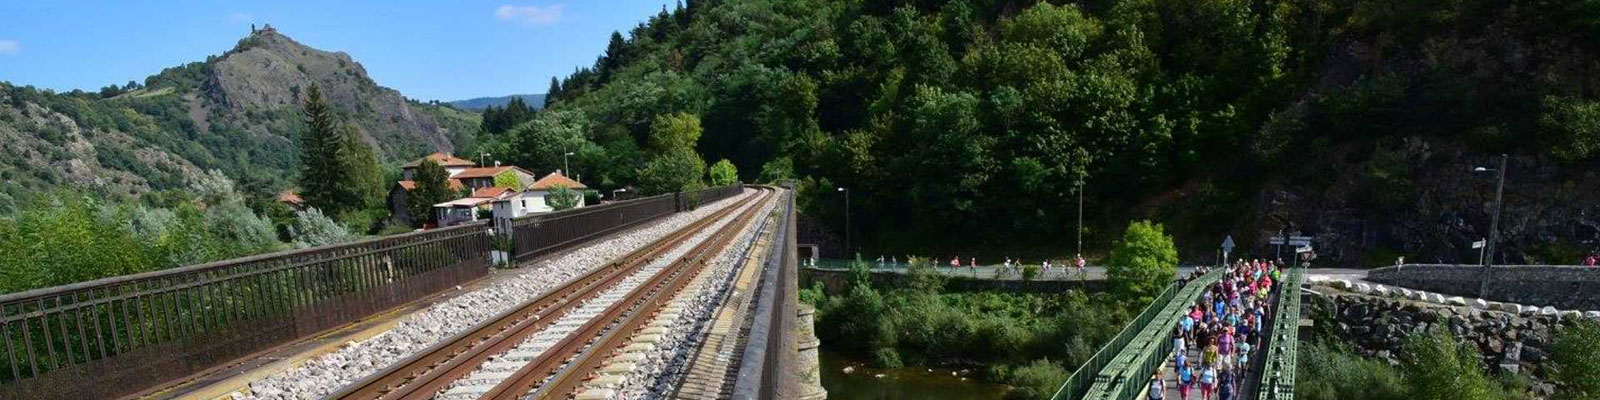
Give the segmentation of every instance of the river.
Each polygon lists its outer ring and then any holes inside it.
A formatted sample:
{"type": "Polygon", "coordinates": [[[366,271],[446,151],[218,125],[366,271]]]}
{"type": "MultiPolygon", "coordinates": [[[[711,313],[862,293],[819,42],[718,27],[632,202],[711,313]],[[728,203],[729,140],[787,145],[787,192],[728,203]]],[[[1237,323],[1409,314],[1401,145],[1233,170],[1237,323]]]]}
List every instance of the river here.
{"type": "Polygon", "coordinates": [[[824,348],[820,355],[822,384],[828,392],[828,399],[857,400],[957,400],[1002,400],[1011,389],[1007,385],[984,382],[974,379],[978,374],[976,370],[964,375],[959,370],[919,367],[907,367],[892,369],[876,369],[867,367],[865,362],[824,348]],[[850,373],[843,372],[847,366],[853,369],[850,373]]]}

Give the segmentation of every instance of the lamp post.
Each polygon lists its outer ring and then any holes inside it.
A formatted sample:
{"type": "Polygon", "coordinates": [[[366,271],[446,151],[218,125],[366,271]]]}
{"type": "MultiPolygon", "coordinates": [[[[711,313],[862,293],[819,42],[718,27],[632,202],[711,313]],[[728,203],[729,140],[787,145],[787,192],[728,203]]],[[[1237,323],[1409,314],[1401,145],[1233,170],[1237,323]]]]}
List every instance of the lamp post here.
{"type": "Polygon", "coordinates": [[[563,155],[563,168],[564,174],[570,174],[572,173],[568,164],[568,156],[575,154],[572,152],[565,152],[563,155]]]}
{"type": "Polygon", "coordinates": [[[852,250],[850,238],[850,212],[849,189],[840,186],[836,191],[844,193],[845,199],[845,218],[846,222],[845,231],[845,243],[846,259],[852,259],[852,250]]]}
{"type": "Polygon", "coordinates": [[[484,152],[480,154],[478,166],[483,166],[486,158],[491,155],[488,153],[484,152]]]}
{"type": "Polygon", "coordinates": [[[620,188],[618,189],[614,189],[612,192],[613,197],[613,201],[617,201],[618,199],[617,194],[620,192],[627,192],[627,188],[620,188]]]}
{"type": "Polygon", "coordinates": [[[1498,176],[1498,180],[1495,198],[1495,210],[1492,216],[1489,236],[1483,251],[1481,280],[1479,298],[1486,297],[1490,280],[1491,266],[1493,262],[1495,248],[1498,235],[1498,222],[1502,206],[1503,192],[1508,159],[1508,155],[1502,153],[1499,168],[1476,167],[1473,171],[1477,173],[1496,172],[1498,176]]]}

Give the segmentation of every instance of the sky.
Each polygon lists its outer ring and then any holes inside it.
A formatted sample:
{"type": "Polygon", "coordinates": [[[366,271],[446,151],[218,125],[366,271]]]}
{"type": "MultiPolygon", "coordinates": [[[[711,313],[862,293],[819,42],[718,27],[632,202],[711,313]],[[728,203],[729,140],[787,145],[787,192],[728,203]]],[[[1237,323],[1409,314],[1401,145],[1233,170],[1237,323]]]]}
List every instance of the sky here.
{"type": "Polygon", "coordinates": [[[270,24],[281,33],[307,46],[330,51],[343,51],[362,64],[376,82],[416,99],[448,101],[482,97],[546,92],[552,76],[566,77],[578,66],[589,66],[603,53],[612,31],[626,32],[666,7],[676,7],[676,0],[356,1],[329,0],[241,1],[10,1],[0,2],[0,81],[64,91],[75,89],[95,91],[104,86],[139,81],[163,69],[221,54],[249,34],[251,24],[270,24]]]}

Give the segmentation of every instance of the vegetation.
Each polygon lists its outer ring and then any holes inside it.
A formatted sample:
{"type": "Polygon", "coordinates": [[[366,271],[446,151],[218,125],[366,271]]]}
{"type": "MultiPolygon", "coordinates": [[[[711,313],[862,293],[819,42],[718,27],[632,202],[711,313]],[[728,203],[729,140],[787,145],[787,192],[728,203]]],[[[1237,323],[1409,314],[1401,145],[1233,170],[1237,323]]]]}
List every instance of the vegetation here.
{"type": "Polygon", "coordinates": [[[1562,384],[1559,398],[1576,400],[1600,398],[1600,323],[1585,319],[1581,320],[1558,331],[1554,348],[1550,351],[1556,365],[1555,379],[1562,384]]]}
{"type": "MultiPolygon", "coordinates": [[[[1294,184],[1295,194],[1322,193],[1366,210],[1418,198],[1418,185],[1406,185],[1420,163],[1404,144],[1486,153],[1553,154],[1571,164],[1594,161],[1596,93],[1582,72],[1559,66],[1594,60],[1592,10],[1560,2],[1466,0],[1461,2],[1313,1],[1158,1],[1046,2],[1034,0],[960,0],[944,2],[749,0],[703,0],[660,13],[632,30],[613,35],[604,56],[550,86],[549,109],[577,117],[587,133],[577,138],[594,150],[582,164],[613,182],[627,182],[638,173],[686,172],[693,163],[643,152],[657,115],[689,114],[703,120],[703,136],[694,146],[704,160],[730,159],[750,181],[792,177],[854,188],[856,238],[870,248],[911,251],[1055,245],[1075,227],[1076,202],[1059,201],[1084,189],[1090,247],[1108,248],[1126,220],[1155,218],[1181,239],[1205,234],[1204,250],[1221,229],[1239,229],[1256,193],[1294,184]],[[1327,191],[1345,179],[1362,182],[1360,189],[1327,191]],[[1509,49],[1539,49],[1510,59],[1509,49]]],[[[824,201],[801,201],[807,214],[841,232],[843,207],[824,201]]]]}
{"type": "Polygon", "coordinates": [[[415,225],[419,227],[434,222],[436,217],[432,205],[452,200],[454,194],[448,183],[449,174],[441,165],[430,159],[426,159],[421,162],[413,176],[415,187],[407,193],[407,201],[410,208],[409,212],[415,225]]]}
{"type": "Polygon", "coordinates": [[[1133,298],[1152,299],[1172,280],[1177,276],[1177,253],[1171,237],[1165,234],[1161,225],[1145,221],[1129,224],[1122,240],[1118,242],[1107,265],[1107,276],[1112,285],[1124,294],[1133,298]]]}
{"type": "Polygon", "coordinates": [[[1076,366],[1091,357],[1096,349],[1112,337],[1129,318],[1125,306],[1103,292],[1090,295],[1074,291],[1062,293],[946,292],[944,278],[931,272],[932,264],[926,259],[911,260],[912,278],[903,285],[876,287],[871,283],[866,264],[858,261],[852,268],[852,277],[844,293],[829,295],[819,286],[801,291],[800,298],[818,307],[817,334],[825,344],[873,361],[877,366],[924,365],[980,366],[988,379],[1020,387],[1013,395],[1023,398],[1047,398],[1066,377],[1068,366],[1076,366]]]}
{"type": "Polygon", "coordinates": [[[557,184],[551,189],[550,193],[546,195],[545,202],[555,211],[560,211],[570,209],[576,206],[581,198],[578,192],[575,191],[563,184],[557,184]]]}
{"type": "Polygon", "coordinates": [[[375,156],[370,146],[361,140],[359,131],[353,126],[340,127],[322,98],[319,86],[313,85],[309,88],[303,108],[306,119],[306,131],[301,135],[300,144],[303,156],[299,183],[306,205],[336,215],[346,212],[362,210],[377,204],[382,192],[381,177],[375,156]]]}
{"type": "Polygon", "coordinates": [[[709,172],[709,180],[712,187],[721,187],[734,184],[739,181],[737,169],[728,159],[722,159],[711,166],[709,172]]]}
{"type": "Polygon", "coordinates": [[[1296,397],[1312,400],[1388,400],[1417,399],[1440,400],[1451,399],[1513,400],[1527,398],[1525,383],[1507,376],[1498,379],[1488,376],[1480,355],[1472,344],[1462,342],[1444,330],[1414,333],[1406,339],[1398,366],[1391,365],[1380,359],[1366,358],[1356,354],[1341,344],[1325,343],[1301,343],[1297,369],[1298,377],[1338,377],[1338,379],[1299,379],[1296,383],[1296,397]]]}
{"type": "Polygon", "coordinates": [[[0,294],[207,262],[282,249],[286,247],[274,237],[272,223],[251,211],[231,182],[220,171],[212,171],[192,183],[189,190],[172,192],[159,201],[151,196],[152,204],[125,204],[107,203],[94,196],[66,191],[42,195],[23,204],[24,211],[0,218],[0,254],[8,255],[0,258],[0,294]]]}

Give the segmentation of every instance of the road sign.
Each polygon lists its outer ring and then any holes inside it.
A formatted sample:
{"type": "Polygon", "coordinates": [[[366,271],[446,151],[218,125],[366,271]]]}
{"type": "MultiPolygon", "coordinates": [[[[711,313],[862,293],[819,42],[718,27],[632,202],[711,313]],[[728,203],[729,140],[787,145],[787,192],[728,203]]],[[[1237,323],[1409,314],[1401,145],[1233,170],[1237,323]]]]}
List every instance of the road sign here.
{"type": "Polygon", "coordinates": [[[1486,240],[1479,240],[1481,241],[1477,241],[1473,242],[1472,247],[1474,249],[1483,248],[1486,244],[1486,240]]]}
{"type": "Polygon", "coordinates": [[[1305,253],[1312,252],[1313,248],[1308,245],[1304,245],[1306,246],[1297,247],[1295,251],[1297,253],[1305,253]]]}
{"type": "Polygon", "coordinates": [[[1235,248],[1235,243],[1230,234],[1224,238],[1225,239],[1221,245],[1222,250],[1226,253],[1231,253],[1231,250],[1235,248]]]}
{"type": "Polygon", "coordinates": [[[1269,244],[1274,245],[1281,245],[1285,244],[1285,238],[1282,236],[1274,236],[1269,239],[1269,244]]]}

